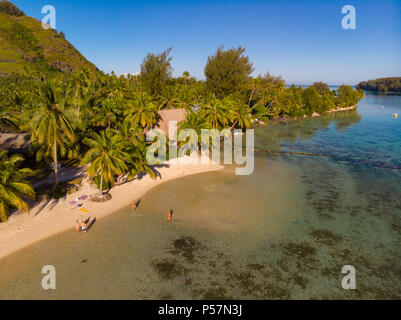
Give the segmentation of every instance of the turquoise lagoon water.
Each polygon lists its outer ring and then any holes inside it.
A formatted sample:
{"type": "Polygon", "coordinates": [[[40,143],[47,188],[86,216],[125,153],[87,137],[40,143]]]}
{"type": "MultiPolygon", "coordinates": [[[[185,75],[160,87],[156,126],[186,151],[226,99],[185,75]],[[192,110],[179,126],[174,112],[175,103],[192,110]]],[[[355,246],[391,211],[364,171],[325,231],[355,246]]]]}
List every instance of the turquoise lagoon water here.
{"type": "Polygon", "coordinates": [[[357,110],[335,113],[316,118],[271,123],[256,130],[256,145],[255,172],[250,176],[236,176],[232,165],[221,171],[186,177],[160,185],[144,196],[137,211],[127,208],[98,221],[85,237],[71,230],[39,242],[0,260],[0,298],[27,299],[233,299],[401,299],[401,119],[391,118],[392,113],[401,113],[401,95],[378,95],[369,93],[360,103],[357,110]],[[41,286],[41,270],[44,265],[54,265],[57,272],[57,290],[44,291],[41,286]],[[356,270],[356,290],[343,290],[341,284],[343,276],[341,270],[344,265],[353,265],[356,270]],[[175,211],[173,223],[166,222],[167,211],[171,207],[175,211]]]}

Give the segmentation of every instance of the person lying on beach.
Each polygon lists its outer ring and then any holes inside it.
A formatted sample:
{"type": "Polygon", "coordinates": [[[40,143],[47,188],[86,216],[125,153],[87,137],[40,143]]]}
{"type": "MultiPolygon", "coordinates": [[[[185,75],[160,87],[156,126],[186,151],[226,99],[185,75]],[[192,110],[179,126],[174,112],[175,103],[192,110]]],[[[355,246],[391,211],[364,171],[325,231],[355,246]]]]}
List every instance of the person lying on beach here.
{"type": "Polygon", "coordinates": [[[77,209],[82,207],[84,205],[81,203],[79,203],[75,201],[70,201],[69,204],[73,206],[71,209],[72,210],[77,209]]]}
{"type": "Polygon", "coordinates": [[[84,235],[85,233],[86,235],[87,229],[87,223],[86,225],[85,221],[82,221],[81,225],[81,229],[84,235]]]}
{"type": "Polygon", "coordinates": [[[80,225],[77,219],[75,225],[76,232],[78,232],[79,234],[80,230],[80,225]]]}

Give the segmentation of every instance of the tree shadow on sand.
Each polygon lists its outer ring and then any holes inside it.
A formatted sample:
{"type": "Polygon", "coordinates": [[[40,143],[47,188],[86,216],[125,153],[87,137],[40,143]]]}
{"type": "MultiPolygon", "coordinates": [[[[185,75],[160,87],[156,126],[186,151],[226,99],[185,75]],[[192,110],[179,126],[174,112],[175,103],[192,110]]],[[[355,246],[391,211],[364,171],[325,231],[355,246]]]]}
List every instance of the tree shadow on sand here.
{"type": "MultiPolygon", "coordinates": [[[[168,168],[171,166],[167,164],[158,164],[156,165],[148,166],[148,168],[152,170],[156,177],[156,179],[159,178],[161,179],[162,177],[161,173],[156,169],[161,168],[168,168]]],[[[124,182],[117,184],[119,185],[123,185],[130,182],[137,180],[141,180],[146,176],[149,174],[143,171],[139,173],[133,178],[134,179],[124,181],[124,182]]]]}
{"type": "Polygon", "coordinates": [[[68,194],[79,191],[79,186],[80,180],[78,183],[73,180],[69,182],[61,182],[55,187],[51,184],[42,184],[36,191],[37,195],[37,199],[34,203],[30,203],[31,210],[32,209],[37,206],[39,206],[39,208],[35,215],[36,217],[44,208],[48,207],[51,211],[61,200],[66,201],[68,194]]]}
{"type": "Polygon", "coordinates": [[[87,231],[89,231],[96,222],[96,217],[93,218],[91,222],[90,220],[91,216],[90,216],[85,220],[84,221],[84,222],[87,226],[87,231]]]}

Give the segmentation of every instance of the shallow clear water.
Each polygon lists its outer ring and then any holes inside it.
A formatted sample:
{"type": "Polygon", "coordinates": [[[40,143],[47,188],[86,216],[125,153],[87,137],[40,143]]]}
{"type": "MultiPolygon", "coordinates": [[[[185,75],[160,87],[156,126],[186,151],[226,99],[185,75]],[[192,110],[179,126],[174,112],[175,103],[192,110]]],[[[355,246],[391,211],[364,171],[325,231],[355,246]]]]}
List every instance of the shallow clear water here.
{"type": "Polygon", "coordinates": [[[401,133],[401,119],[392,119],[391,114],[395,112],[401,113],[401,96],[368,94],[356,111],[341,112],[317,118],[284,122],[273,122],[256,130],[256,147],[259,151],[255,159],[255,172],[250,176],[235,176],[233,166],[220,171],[182,178],[156,187],[144,196],[137,211],[127,208],[98,221],[85,237],[71,230],[42,241],[0,260],[0,298],[133,299],[208,299],[220,298],[257,299],[286,299],[401,298],[401,133]],[[57,290],[44,291],[41,286],[41,268],[45,265],[55,265],[57,273],[57,290]],[[343,290],[341,285],[343,265],[353,265],[356,270],[356,290],[343,290]],[[174,219],[169,224],[166,220],[167,211],[174,208],[174,219]]]}

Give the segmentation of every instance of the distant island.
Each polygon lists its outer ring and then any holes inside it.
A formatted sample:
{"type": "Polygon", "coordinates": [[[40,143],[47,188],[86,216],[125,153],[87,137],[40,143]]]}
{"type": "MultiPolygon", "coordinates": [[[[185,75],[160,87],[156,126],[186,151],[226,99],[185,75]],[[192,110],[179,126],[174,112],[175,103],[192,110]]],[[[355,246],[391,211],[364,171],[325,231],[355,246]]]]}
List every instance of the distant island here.
{"type": "Polygon", "coordinates": [[[401,77],[390,77],[386,78],[381,78],[374,80],[370,80],[361,82],[356,85],[357,89],[361,89],[369,91],[388,92],[401,92],[401,77]]]}

